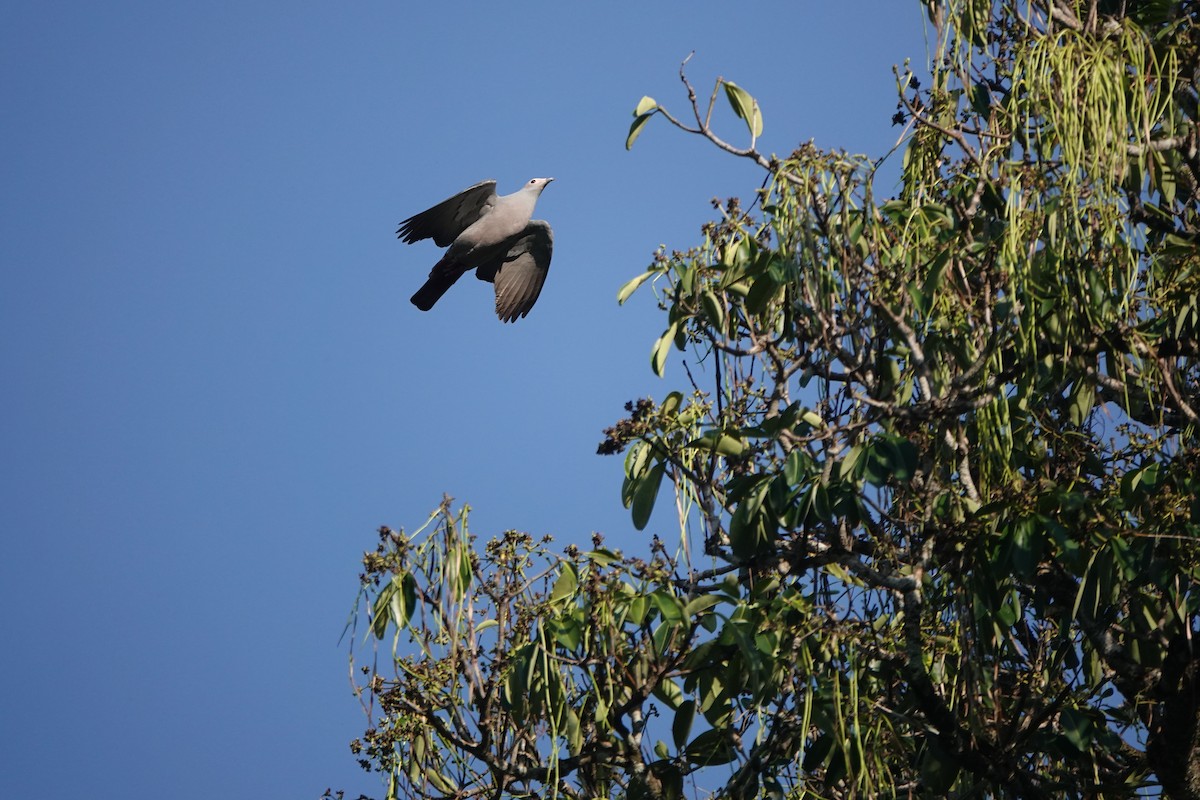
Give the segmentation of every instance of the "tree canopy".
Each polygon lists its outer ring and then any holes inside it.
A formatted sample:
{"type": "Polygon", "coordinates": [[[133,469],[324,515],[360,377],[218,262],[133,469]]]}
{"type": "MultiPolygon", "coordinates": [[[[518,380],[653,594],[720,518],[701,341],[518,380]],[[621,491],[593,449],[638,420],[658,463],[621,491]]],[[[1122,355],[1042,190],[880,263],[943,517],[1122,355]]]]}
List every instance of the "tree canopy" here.
{"type": "Polygon", "coordinates": [[[1197,82],[1200,77],[1200,3],[1156,0],[927,1],[933,56],[925,78],[897,70],[900,188],[886,198],[875,183],[881,161],[806,145],[782,158],[757,151],[766,117],[747,89],[719,79],[707,104],[682,71],[684,114],[648,97],[638,103],[627,143],[671,125],[762,166],[764,181],[745,201],[721,202],[691,249],[663,252],[618,295],[656,291],[666,320],[649,359],[656,374],[677,351],[686,357],[686,380],[661,400],[639,399],[603,436],[599,452],[624,455],[621,497],[638,529],[649,526],[653,506],[673,503],[679,526],[656,531],[643,554],[554,546],[514,530],[480,543],[449,499],[415,532],[382,529],[378,549],[366,556],[360,609],[381,647],[357,662],[372,726],[353,746],[365,765],[386,775],[389,797],[479,798],[888,797],[1200,797],[1200,592],[1200,232],[1197,82]],[[714,104],[737,114],[725,135],[713,125],[714,104]]]}

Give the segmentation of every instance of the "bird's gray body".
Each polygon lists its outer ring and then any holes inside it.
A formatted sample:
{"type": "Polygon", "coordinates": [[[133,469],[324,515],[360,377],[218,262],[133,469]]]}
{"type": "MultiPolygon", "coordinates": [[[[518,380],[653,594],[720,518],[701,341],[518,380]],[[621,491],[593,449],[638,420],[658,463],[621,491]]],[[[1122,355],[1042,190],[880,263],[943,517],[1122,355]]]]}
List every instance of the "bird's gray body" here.
{"type": "Polygon", "coordinates": [[[428,280],[410,299],[421,310],[429,310],[445,292],[466,272],[475,269],[478,278],[495,284],[496,312],[502,321],[509,322],[526,315],[538,298],[547,274],[552,254],[553,238],[549,223],[531,219],[538,197],[552,178],[534,178],[514,194],[499,196],[495,194],[495,181],[483,181],[429,209],[403,221],[398,231],[399,238],[409,244],[429,237],[436,245],[449,248],[431,271],[428,280]]]}

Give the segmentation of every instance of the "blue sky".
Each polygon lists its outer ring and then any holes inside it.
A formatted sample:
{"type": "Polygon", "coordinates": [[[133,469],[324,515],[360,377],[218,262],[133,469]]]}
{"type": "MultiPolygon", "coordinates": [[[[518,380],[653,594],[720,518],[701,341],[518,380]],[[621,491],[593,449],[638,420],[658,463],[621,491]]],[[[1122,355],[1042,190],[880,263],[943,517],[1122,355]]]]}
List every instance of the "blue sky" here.
{"type": "MultiPolygon", "coordinates": [[[[634,553],[651,533],[634,533],[620,502],[621,460],[594,455],[603,429],[621,416],[624,401],[683,386],[677,359],[661,381],[649,372],[648,351],[664,325],[648,293],[619,308],[615,291],[644,268],[658,244],[682,249],[696,242],[713,196],[749,196],[762,178],[758,169],[653,120],[630,153],[623,148],[633,106],[644,93],[684,113],[678,63],[695,49],[688,73],[704,95],[721,74],[757,96],[766,121],[759,148],[784,154],[803,141],[881,156],[895,142],[893,64],[926,59],[920,2],[673,3],[129,2],[9,1],[0,24],[0,276],[0,419],[2,535],[0,547],[0,796],[43,798],[316,797],[328,786],[381,795],[377,781],[359,770],[346,745],[365,723],[349,691],[341,632],[356,592],[360,558],[380,524],[416,528],[446,492],[471,504],[474,531],[484,538],[509,527],[585,544],[594,529],[634,553]],[[555,257],[544,292],[529,318],[504,326],[493,317],[491,287],[467,277],[425,315],[407,303],[439,253],[431,243],[398,244],[396,222],[486,177],[508,193],[533,176],[555,176],[537,211],[555,227],[555,257]]],[[[721,103],[719,124],[735,143],[745,130],[721,103]]]]}

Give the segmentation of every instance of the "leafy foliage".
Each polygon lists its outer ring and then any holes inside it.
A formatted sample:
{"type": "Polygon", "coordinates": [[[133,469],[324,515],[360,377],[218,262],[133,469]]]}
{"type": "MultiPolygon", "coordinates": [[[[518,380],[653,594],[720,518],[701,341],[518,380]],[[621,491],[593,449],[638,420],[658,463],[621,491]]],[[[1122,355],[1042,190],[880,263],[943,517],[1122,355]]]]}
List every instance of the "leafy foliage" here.
{"type": "Polygon", "coordinates": [[[682,351],[688,382],[658,403],[640,399],[606,434],[599,451],[625,454],[621,496],[637,529],[656,527],[655,503],[669,492],[678,511],[678,545],[654,537],[645,561],[595,546],[559,555],[513,531],[478,549],[449,500],[413,537],[385,529],[364,575],[364,606],[375,637],[393,636],[392,678],[367,667],[362,692],[372,703],[376,724],[355,747],[389,778],[389,797],[685,797],[1125,797],[1147,792],[1200,798],[1200,592],[1200,299],[1197,126],[1200,8],[1191,2],[951,2],[927,4],[937,45],[930,86],[899,72],[897,124],[904,125],[901,188],[894,198],[876,198],[876,162],[806,146],[781,159],[754,149],[764,119],[752,95],[720,78],[705,112],[682,71],[696,125],[686,125],[650,97],[638,103],[628,146],[656,115],[766,169],[767,181],[748,207],[730,199],[693,249],[662,253],[618,294],[657,290],[667,321],[650,354],[654,373],[682,351]],[[722,91],[751,139],[744,149],[725,142],[710,126],[714,102],[722,91]]]}

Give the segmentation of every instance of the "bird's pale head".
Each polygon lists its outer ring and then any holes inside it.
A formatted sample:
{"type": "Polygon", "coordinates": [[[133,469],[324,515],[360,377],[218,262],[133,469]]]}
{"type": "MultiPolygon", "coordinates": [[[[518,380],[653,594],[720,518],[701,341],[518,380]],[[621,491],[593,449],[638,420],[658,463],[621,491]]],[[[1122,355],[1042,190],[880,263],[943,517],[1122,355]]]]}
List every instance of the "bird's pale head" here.
{"type": "Polygon", "coordinates": [[[548,184],[555,179],[551,177],[552,178],[533,178],[529,180],[525,186],[525,190],[536,191],[539,195],[548,184]]]}

